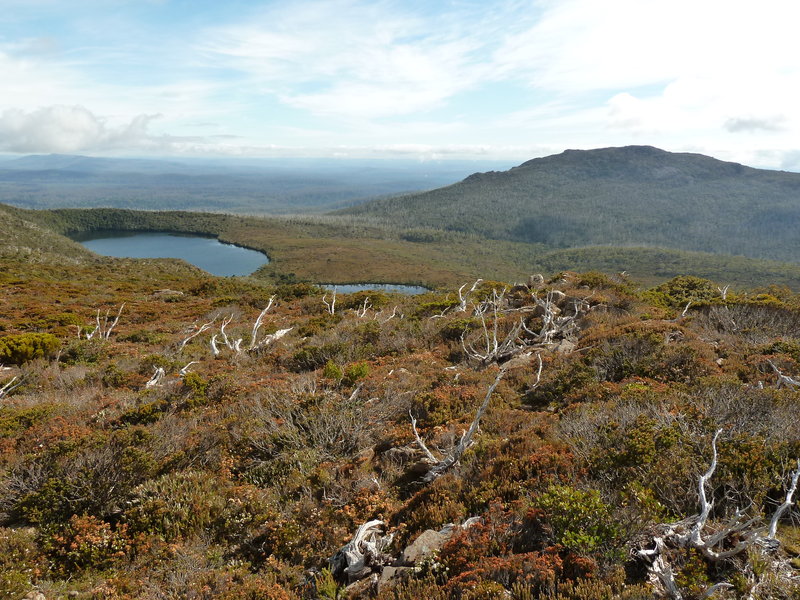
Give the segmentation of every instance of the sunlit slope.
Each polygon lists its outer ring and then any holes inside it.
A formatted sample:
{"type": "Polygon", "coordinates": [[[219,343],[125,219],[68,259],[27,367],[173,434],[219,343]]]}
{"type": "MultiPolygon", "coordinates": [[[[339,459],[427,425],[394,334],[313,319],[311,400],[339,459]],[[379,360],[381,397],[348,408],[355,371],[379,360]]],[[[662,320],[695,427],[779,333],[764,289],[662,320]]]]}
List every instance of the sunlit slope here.
{"type": "Polygon", "coordinates": [[[597,245],[663,247],[800,262],[800,174],[755,169],[697,154],[671,153],[643,145],[582,151],[573,151],[529,161],[508,171],[475,174],[456,184],[424,193],[374,201],[341,213],[366,216],[402,227],[424,226],[473,233],[491,238],[540,243],[557,248],[597,245]]]}

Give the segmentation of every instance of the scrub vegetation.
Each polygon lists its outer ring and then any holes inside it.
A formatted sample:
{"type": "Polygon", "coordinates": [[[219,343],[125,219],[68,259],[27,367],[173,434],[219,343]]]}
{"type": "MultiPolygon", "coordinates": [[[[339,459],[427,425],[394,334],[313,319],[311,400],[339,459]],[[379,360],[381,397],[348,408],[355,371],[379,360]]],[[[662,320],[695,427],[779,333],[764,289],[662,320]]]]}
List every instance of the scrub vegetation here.
{"type": "MultiPolygon", "coordinates": [[[[632,599],[667,594],[670,583],[682,598],[701,599],[716,585],[717,598],[796,598],[800,550],[795,497],[780,515],[774,537],[760,530],[745,549],[721,560],[664,532],[702,513],[698,483],[717,453],[716,469],[703,489],[711,506],[698,537],[706,543],[720,531],[719,549],[734,549],[783,504],[800,449],[798,377],[800,373],[800,296],[782,285],[745,290],[687,275],[651,287],[619,274],[559,272],[518,285],[472,279],[419,296],[363,293],[332,298],[314,285],[259,278],[213,278],[179,261],[102,259],[63,241],[63,251],[34,241],[60,239],[51,228],[67,229],[65,213],[50,213],[50,229],[0,210],[18,232],[6,234],[0,264],[0,347],[3,353],[0,391],[0,597],[21,598],[37,589],[46,598],[159,599],[163,598],[632,599]],[[752,524],[729,531],[737,508],[752,524]]],[[[252,220],[225,221],[245,239],[252,220]]]]}

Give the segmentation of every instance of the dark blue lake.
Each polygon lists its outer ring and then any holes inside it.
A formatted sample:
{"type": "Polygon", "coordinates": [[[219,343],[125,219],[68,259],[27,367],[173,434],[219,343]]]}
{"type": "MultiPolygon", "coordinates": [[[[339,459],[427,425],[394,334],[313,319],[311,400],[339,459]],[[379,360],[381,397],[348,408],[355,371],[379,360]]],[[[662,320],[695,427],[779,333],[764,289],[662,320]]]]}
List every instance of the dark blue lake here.
{"type": "Polygon", "coordinates": [[[95,253],[107,256],[129,258],[177,258],[182,259],[214,275],[221,276],[242,276],[249,275],[269,261],[266,255],[257,251],[221,242],[213,237],[161,232],[140,232],[105,230],[69,236],[95,253]]]}

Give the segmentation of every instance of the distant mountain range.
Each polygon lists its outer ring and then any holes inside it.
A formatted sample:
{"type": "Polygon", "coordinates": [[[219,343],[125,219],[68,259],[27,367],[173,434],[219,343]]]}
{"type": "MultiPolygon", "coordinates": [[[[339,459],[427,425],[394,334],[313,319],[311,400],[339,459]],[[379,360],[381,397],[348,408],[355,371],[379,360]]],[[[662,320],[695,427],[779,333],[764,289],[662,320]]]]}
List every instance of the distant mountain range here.
{"type": "Polygon", "coordinates": [[[0,159],[0,202],[26,208],[107,207],[151,210],[170,209],[260,214],[319,212],[350,205],[370,198],[435,188],[457,181],[478,168],[505,168],[509,164],[492,161],[441,161],[326,159],[202,159],[171,160],[96,157],[53,154],[0,159]]]}
{"type": "Polygon", "coordinates": [[[665,247],[800,262],[800,174],[756,169],[698,154],[667,152],[650,146],[631,146],[580,151],[571,149],[560,154],[531,160],[507,171],[476,173],[458,183],[432,191],[376,200],[336,213],[367,217],[403,228],[432,227],[476,234],[490,238],[538,243],[554,248],[571,248],[596,245],[665,247]]]}

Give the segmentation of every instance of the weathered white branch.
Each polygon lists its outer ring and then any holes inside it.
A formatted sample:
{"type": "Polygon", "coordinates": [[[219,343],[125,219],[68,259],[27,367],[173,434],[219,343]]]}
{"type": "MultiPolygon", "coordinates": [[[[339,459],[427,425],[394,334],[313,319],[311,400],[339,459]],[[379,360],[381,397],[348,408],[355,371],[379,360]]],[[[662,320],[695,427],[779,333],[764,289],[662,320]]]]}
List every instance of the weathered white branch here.
{"type": "Polygon", "coordinates": [[[393,535],[383,535],[381,528],[385,523],[380,520],[373,520],[365,523],[358,528],[352,540],[340,549],[329,561],[331,571],[335,578],[340,580],[344,579],[349,583],[363,578],[371,573],[373,566],[377,569],[391,558],[382,553],[391,543],[393,535]]]}
{"type": "Polygon", "coordinates": [[[196,364],[199,362],[197,361],[192,361],[187,364],[179,371],[179,376],[183,376],[187,375],[190,371],[189,370],[191,366],[191,365],[196,364]]]}
{"type": "Polygon", "coordinates": [[[775,387],[779,389],[784,386],[795,387],[800,387],[800,381],[797,380],[783,374],[777,366],[770,360],[767,361],[778,376],[778,381],[775,387]]]}
{"type": "Polygon", "coordinates": [[[216,319],[216,318],[209,322],[201,325],[197,330],[182,341],[179,345],[178,351],[181,351],[186,345],[190,341],[196,337],[209,329],[216,319]]]}
{"type": "Polygon", "coordinates": [[[276,297],[274,294],[270,298],[267,306],[262,310],[254,324],[251,335],[251,343],[249,349],[250,350],[256,349],[258,331],[261,326],[263,318],[272,306],[276,297]]]}
{"type": "Polygon", "coordinates": [[[690,532],[690,542],[697,547],[705,545],[701,538],[701,534],[702,530],[705,526],[711,510],[713,506],[713,502],[708,502],[706,495],[705,486],[707,482],[711,477],[716,469],[718,457],[717,446],[717,440],[723,429],[718,429],[715,434],[712,441],[712,446],[713,456],[711,464],[705,474],[700,477],[698,483],[699,498],[701,511],[695,523],[690,532]]]}
{"type": "Polygon", "coordinates": [[[409,410],[409,414],[411,421],[412,430],[416,441],[418,445],[423,452],[426,456],[429,461],[433,464],[439,462],[427,447],[421,438],[416,427],[417,420],[409,410]]]}
{"type": "Polygon", "coordinates": [[[358,318],[364,318],[368,309],[372,306],[370,298],[366,297],[362,305],[355,310],[356,314],[358,318]]]}
{"type": "Polygon", "coordinates": [[[220,332],[222,337],[223,342],[229,349],[234,350],[234,342],[230,341],[225,331],[225,327],[231,323],[233,319],[233,313],[228,317],[224,318],[220,328],[220,332]]]}
{"type": "Polygon", "coordinates": [[[332,294],[332,298],[330,302],[326,301],[327,293],[324,294],[322,300],[323,304],[327,307],[327,312],[332,315],[335,314],[336,294],[336,287],[334,286],[332,294]]]}
{"type": "Polygon", "coordinates": [[[210,344],[213,356],[216,357],[220,356],[220,351],[216,343],[217,338],[217,334],[215,334],[211,337],[210,344]]]}
{"type": "Polygon", "coordinates": [[[395,305],[393,310],[390,316],[382,321],[382,323],[386,323],[397,316],[397,308],[399,308],[395,305]]]}
{"type": "Polygon", "coordinates": [[[470,294],[475,291],[477,287],[483,280],[478,278],[473,284],[466,294],[462,294],[463,290],[468,284],[464,284],[458,289],[459,305],[456,311],[459,312],[467,312],[467,304],[470,294]]]}
{"type": "Polygon", "coordinates": [[[279,330],[272,334],[266,336],[256,345],[251,347],[250,350],[255,351],[265,347],[281,338],[291,331],[292,331],[293,327],[288,328],[279,330]]]}
{"type": "Polygon", "coordinates": [[[727,298],[727,294],[730,286],[728,285],[725,286],[721,288],[718,286],[717,288],[720,293],[722,299],[724,302],[727,298]]]}
{"type": "Polygon", "coordinates": [[[1,399],[20,386],[24,383],[24,378],[20,379],[18,376],[14,376],[11,380],[5,383],[0,389],[0,399],[1,399]]]}
{"type": "Polygon", "coordinates": [[[100,309],[97,310],[96,315],[96,326],[92,331],[86,334],[86,339],[92,339],[96,334],[101,339],[109,339],[113,329],[117,324],[121,315],[121,313],[126,303],[122,303],[115,318],[109,326],[110,309],[106,312],[102,324],[100,318],[100,309]]]}
{"type": "Polygon", "coordinates": [[[166,373],[162,367],[157,367],[155,372],[151,379],[145,384],[145,388],[149,388],[161,385],[161,381],[164,377],[166,373]]]}
{"type": "Polygon", "coordinates": [[[800,478],[800,460],[797,461],[797,469],[791,474],[790,485],[787,491],[784,502],[781,504],[773,515],[770,523],[767,537],[771,540],[776,538],[778,522],[785,511],[792,507],[794,503],[794,495],[796,492],[798,485],[798,481],[800,478]]]}
{"type": "Polygon", "coordinates": [[[485,397],[474,418],[468,430],[464,433],[459,441],[449,453],[442,459],[435,463],[422,478],[425,483],[430,482],[437,478],[452,467],[458,463],[462,455],[472,444],[472,439],[478,428],[482,417],[485,413],[487,409],[494,391],[506,372],[504,369],[501,369],[494,381],[490,386],[485,397]]]}

